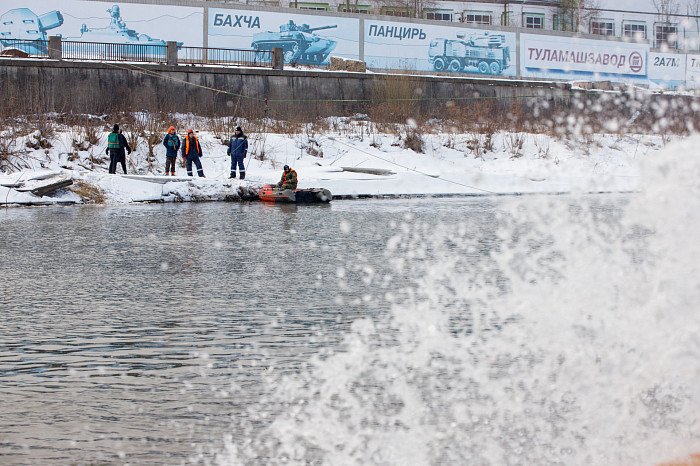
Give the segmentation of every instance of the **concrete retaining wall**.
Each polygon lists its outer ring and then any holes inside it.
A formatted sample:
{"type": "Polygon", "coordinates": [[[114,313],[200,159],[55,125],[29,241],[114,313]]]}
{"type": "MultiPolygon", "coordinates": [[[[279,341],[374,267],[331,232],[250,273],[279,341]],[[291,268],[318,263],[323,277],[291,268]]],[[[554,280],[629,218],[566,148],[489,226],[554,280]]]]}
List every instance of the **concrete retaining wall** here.
{"type": "Polygon", "coordinates": [[[341,72],[225,68],[68,62],[64,61],[7,59],[0,68],[0,92],[5,101],[29,110],[101,114],[123,110],[172,111],[202,114],[232,114],[236,112],[264,112],[264,98],[268,99],[270,109],[284,114],[295,115],[306,112],[338,115],[365,112],[370,106],[387,99],[417,99],[417,110],[427,112],[450,101],[457,105],[473,102],[475,98],[509,99],[523,97],[557,101],[566,104],[572,92],[569,84],[530,81],[374,74],[341,72]]]}

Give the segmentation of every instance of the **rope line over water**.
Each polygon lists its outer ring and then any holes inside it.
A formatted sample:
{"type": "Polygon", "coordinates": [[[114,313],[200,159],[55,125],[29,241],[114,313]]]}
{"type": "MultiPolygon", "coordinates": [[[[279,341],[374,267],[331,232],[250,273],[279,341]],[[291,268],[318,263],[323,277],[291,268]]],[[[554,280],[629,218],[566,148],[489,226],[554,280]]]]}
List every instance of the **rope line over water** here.
{"type": "Polygon", "coordinates": [[[330,140],[346,146],[375,158],[376,158],[390,164],[400,167],[418,174],[450,183],[464,187],[492,194],[499,194],[499,193],[469,185],[456,181],[440,177],[441,176],[436,177],[427,173],[380,157],[365,150],[338,140],[333,137],[329,136],[327,138],[330,140]]]}

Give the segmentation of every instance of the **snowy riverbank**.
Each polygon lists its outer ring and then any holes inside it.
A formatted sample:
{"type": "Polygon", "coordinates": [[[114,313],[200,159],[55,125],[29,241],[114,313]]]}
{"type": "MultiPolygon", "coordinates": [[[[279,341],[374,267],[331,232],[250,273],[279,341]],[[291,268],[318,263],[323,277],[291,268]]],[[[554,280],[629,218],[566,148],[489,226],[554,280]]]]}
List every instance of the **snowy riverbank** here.
{"type": "Polygon", "coordinates": [[[206,178],[188,178],[178,159],[177,177],[162,178],[165,164],[165,148],[159,144],[154,148],[155,160],[149,162],[146,144],[140,144],[128,158],[129,175],[143,175],[127,177],[107,174],[108,158],[103,154],[107,133],[102,134],[101,143],[83,151],[76,151],[72,143],[73,133],[59,131],[51,141],[51,148],[29,150],[21,137],[15,143],[24,150],[19,156],[27,168],[0,176],[0,205],[90,203],[172,202],[214,200],[234,200],[254,196],[262,185],[279,181],[283,164],[289,164],[299,174],[299,187],[325,187],[336,196],[469,195],[587,192],[625,192],[638,190],[639,161],[657,153],[669,140],[660,136],[606,134],[565,139],[542,134],[496,132],[488,141],[480,134],[422,134],[423,153],[414,152],[401,134],[326,133],[322,134],[249,134],[250,156],[245,159],[247,176],[244,181],[228,178],[230,163],[225,147],[211,132],[203,131],[199,133],[204,153],[202,161],[206,178]],[[30,193],[33,180],[50,175],[71,179],[73,184],[42,196],[30,193]]]}

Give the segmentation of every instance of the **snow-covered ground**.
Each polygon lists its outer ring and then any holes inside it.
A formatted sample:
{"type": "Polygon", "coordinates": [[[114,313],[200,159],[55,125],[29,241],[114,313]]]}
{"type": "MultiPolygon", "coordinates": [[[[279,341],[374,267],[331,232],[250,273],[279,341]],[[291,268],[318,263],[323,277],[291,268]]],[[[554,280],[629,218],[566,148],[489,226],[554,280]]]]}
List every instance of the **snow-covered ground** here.
{"type": "Polygon", "coordinates": [[[496,132],[488,149],[485,136],[465,133],[423,134],[424,151],[420,153],[406,147],[405,133],[384,134],[345,130],[338,133],[308,131],[298,134],[251,133],[249,156],[245,160],[247,177],[244,181],[229,178],[230,161],[225,146],[210,132],[202,131],[198,134],[204,150],[202,161],[206,178],[188,178],[178,158],[177,177],[157,179],[152,175],[162,175],[165,167],[165,148],[160,144],[155,148],[156,162],[148,168],[146,143],[142,142],[128,158],[129,175],[144,175],[127,177],[107,174],[109,159],[104,154],[108,132],[103,133],[100,144],[76,153],[72,143],[76,133],[70,131],[58,132],[48,149],[26,149],[25,138],[17,138],[16,145],[23,153],[20,157],[29,168],[0,175],[0,204],[35,204],[101,202],[112,204],[151,201],[237,200],[242,194],[255,194],[260,186],[279,181],[283,165],[288,164],[298,172],[300,188],[321,187],[329,189],[334,196],[429,195],[472,195],[581,192],[629,192],[638,189],[640,161],[657,153],[669,140],[660,136],[603,134],[565,139],[542,134],[496,132]],[[21,184],[27,189],[40,182],[32,180],[52,174],[73,179],[74,185],[40,197],[17,189],[21,184]]]}

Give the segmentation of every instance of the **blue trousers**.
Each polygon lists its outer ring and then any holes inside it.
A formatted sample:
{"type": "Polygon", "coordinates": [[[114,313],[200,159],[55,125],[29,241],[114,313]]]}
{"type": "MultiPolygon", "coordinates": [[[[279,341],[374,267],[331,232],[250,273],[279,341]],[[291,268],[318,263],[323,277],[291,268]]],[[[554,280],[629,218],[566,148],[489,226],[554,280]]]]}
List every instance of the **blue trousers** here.
{"type": "Polygon", "coordinates": [[[193,161],[196,166],[199,178],[204,176],[202,165],[199,156],[190,156],[186,158],[186,168],[188,176],[193,176],[192,165],[193,161]]]}
{"type": "Polygon", "coordinates": [[[231,158],[231,173],[235,173],[236,169],[236,165],[238,165],[238,169],[240,173],[244,173],[245,171],[244,161],[243,156],[242,154],[234,155],[232,153],[231,158]]]}

